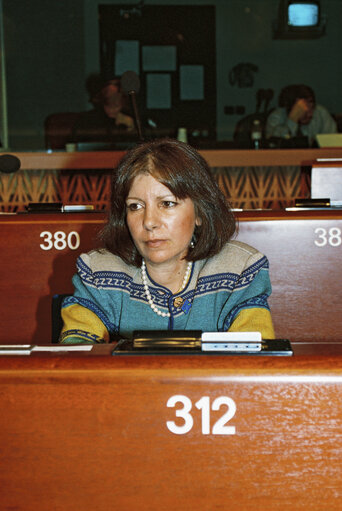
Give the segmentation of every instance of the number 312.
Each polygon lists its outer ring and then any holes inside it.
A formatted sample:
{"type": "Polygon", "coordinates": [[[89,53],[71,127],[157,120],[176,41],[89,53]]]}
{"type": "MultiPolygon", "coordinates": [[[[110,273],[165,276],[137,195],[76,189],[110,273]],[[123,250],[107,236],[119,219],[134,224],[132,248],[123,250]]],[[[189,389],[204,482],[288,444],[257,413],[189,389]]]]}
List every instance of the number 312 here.
{"type": "MultiPolygon", "coordinates": [[[[176,410],[175,413],[176,417],[180,417],[185,422],[181,425],[177,425],[174,421],[167,421],[166,423],[167,427],[172,433],[180,435],[188,433],[193,428],[194,420],[190,412],[192,408],[192,402],[186,395],[174,395],[169,398],[167,402],[167,407],[172,408],[178,403],[182,403],[183,407],[176,410]]],[[[236,410],[236,404],[230,397],[222,396],[214,399],[211,406],[211,410],[218,411],[224,404],[228,408],[224,414],[213,425],[211,433],[214,435],[232,435],[236,433],[235,426],[227,426],[226,424],[234,417],[236,410]]],[[[201,419],[202,425],[201,429],[202,433],[206,435],[210,434],[210,397],[208,396],[203,396],[195,403],[195,407],[201,411],[201,419]]]]}

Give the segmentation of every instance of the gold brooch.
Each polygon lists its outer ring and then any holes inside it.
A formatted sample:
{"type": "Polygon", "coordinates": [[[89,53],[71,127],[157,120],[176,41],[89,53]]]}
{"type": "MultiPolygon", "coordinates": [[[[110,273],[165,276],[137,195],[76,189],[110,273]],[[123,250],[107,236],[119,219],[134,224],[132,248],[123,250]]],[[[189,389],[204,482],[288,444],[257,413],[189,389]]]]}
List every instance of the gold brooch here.
{"type": "Polygon", "coordinates": [[[179,296],[174,299],[173,303],[175,307],[179,308],[183,305],[184,301],[182,297],[179,296]]]}

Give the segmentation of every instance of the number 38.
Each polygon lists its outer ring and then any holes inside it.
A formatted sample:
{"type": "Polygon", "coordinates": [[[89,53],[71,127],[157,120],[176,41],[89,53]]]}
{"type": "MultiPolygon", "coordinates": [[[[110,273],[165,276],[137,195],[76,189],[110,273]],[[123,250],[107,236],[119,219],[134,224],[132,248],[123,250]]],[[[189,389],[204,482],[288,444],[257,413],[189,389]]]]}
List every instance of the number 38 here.
{"type": "MultiPolygon", "coordinates": [[[[174,395],[169,398],[167,402],[167,407],[172,408],[178,403],[183,404],[182,408],[177,409],[175,413],[176,417],[180,417],[184,421],[182,425],[178,425],[173,421],[167,421],[166,424],[168,429],[173,433],[179,435],[188,433],[193,428],[194,420],[191,414],[192,404],[191,400],[187,396],[181,395],[174,395]]],[[[225,412],[214,424],[211,431],[213,435],[231,435],[235,434],[235,426],[228,426],[225,424],[234,417],[236,410],[236,404],[230,397],[222,396],[217,398],[212,402],[211,409],[217,411],[223,406],[227,406],[227,410],[225,412]]],[[[204,396],[195,403],[196,408],[201,410],[202,434],[210,434],[210,396],[204,396]]]]}
{"type": "Polygon", "coordinates": [[[342,242],[341,235],[341,230],[337,227],[333,227],[328,230],[321,228],[315,228],[315,234],[317,234],[318,239],[314,240],[315,245],[319,247],[326,246],[328,244],[333,247],[340,246],[342,242]]]}

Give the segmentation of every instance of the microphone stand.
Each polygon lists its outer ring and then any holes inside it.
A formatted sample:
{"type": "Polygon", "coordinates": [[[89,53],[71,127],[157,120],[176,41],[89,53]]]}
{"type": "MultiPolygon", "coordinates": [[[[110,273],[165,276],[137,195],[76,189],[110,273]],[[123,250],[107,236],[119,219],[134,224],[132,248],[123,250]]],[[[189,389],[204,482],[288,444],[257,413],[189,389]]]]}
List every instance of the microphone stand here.
{"type": "Polygon", "coordinates": [[[122,90],[129,96],[134,116],[134,122],[135,126],[138,136],[139,142],[143,142],[144,140],[142,133],[140,118],[137,106],[136,98],[136,94],[139,90],[140,86],[140,81],[138,75],[133,71],[126,71],[121,78],[121,82],[122,90]]]}
{"type": "Polygon", "coordinates": [[[138,138],[140,142],[143,142],[144,140],[142,133],[141,123],[136,100],[136,92],[133,90],[128,92],[129,98],[130,96],[131,105],[133,110],[135,127],[138,134],[138,138]]]}

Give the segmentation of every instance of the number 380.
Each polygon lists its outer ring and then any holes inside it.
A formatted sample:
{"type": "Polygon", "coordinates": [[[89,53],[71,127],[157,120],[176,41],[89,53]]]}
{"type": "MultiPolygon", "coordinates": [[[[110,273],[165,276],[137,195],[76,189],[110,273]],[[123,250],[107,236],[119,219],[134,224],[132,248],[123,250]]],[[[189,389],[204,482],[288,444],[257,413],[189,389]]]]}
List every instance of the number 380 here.
{"type": "Polygon", "coordinates": [[[53,233],[49,231],[44,231],[40,233],[40,237],[43,238],[44,243],[40,243],[40,248],[45,251],[53,249],[59,250],[63,250],[67,248],[75,250],[79,247],[80,243],[80,237],[78,232],[72,231],[67,234],[63,231],[57,231],[53,233]]]}
{"type": "MultiPolygon", "coordinates": [[[[201,410],[202,434],[210,434],[210,432],[215,435],[235,435],[235,426],[227,426],[226,424],[234,417],[236,410],[236,404],[230,397],[224,396],[217,397],[212,403],[211,408],[210,405],[210,396],[203,396],[195,403],[195,407],[199,410],[201,410]],[[221,406],[225,406],[228,408],[225,412],[214,424],[211,431],[210,430],[210,409],[214,411],[220,410],[221,406]]],[[[176,417],[182,418],[183,424],[178,425],[173,421],[166,421],[167,428],[173,433],[179,435],[188,433],[193,428],[194,420],[191,414],[192,404],[191,400],[187,396],[181,395],[174,395],[169,398],[167,402],[167,407],[171,408],[176,406],[179,402],[183,406],[175,411],[176,417]]]]}

